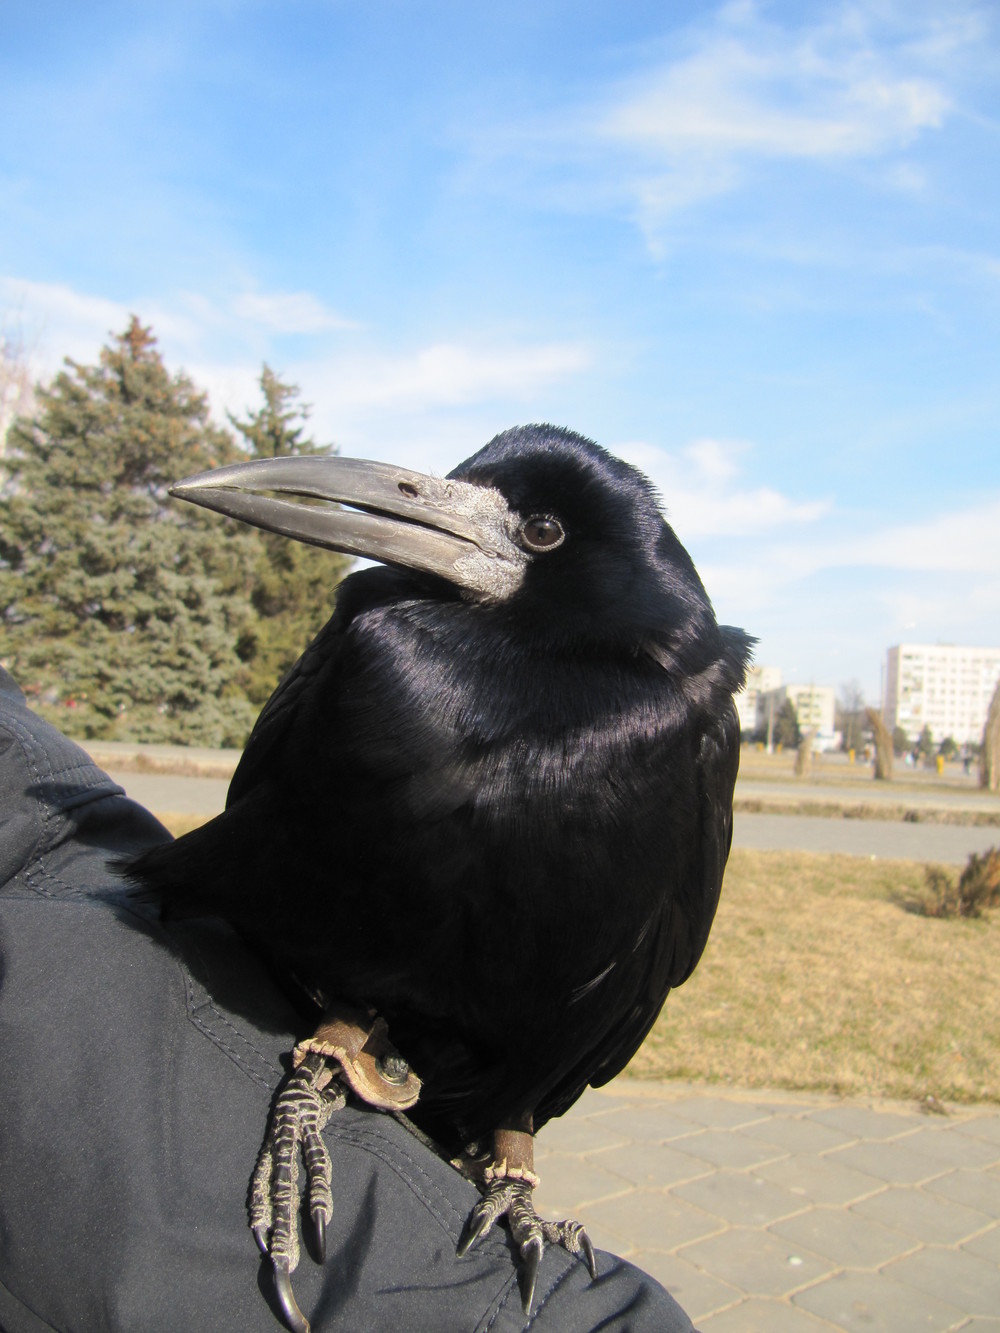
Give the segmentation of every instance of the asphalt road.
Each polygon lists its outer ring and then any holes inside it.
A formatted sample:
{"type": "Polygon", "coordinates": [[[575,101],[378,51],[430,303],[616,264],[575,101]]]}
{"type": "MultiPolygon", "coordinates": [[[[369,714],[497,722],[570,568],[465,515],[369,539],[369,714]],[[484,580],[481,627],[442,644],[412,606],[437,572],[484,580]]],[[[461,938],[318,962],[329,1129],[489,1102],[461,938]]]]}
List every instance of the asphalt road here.
{"type": "Polygon", "coordinates": [[[161,817],[165,813],[173,814],[213,816],[223,810],[229,783],[228,779],[193,777],[116,771],[110,767],[106,770],[114,781],[121,785],[130,797],[161,817]]]}
{"type": "MultiPolygon", "coordinates": [[[[835,852],[859,856],[964,864],[970,854],[1000,844],[1000,828],[739,812],[735,817],[734,844],[738,847],[819,852],[835,852]]],[[[132,798],[157,813],[214,815],[223,809],[229,781],[221,779],[121,772],[111,769],[111,774],[132,798]]]]}
{"type": "Polygon", "coordinates": [[[873,858],[917,860],[964,865],[972,851],[980,853],[993,846],[1000,846],[1000,828],[820,817],[799,815],[753,814],[738,812],[734,818],[734,846],[766,850],[791,850],[845,854],[873,858]]]}

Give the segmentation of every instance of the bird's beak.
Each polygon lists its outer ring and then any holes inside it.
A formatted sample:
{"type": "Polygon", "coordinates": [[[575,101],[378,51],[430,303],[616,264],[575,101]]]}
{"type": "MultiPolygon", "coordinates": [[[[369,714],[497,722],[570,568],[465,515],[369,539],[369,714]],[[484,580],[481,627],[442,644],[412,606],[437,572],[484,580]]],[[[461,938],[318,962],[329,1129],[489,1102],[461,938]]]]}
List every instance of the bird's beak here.
{"type": "Polygon", "coordinates": [[[500,601],[520,584],[528,556],[514,540],[516,521],[500,491],[456,480],[438,479],[385,463],[326,456],[298,456],[250,461],[224,467],[183,480],[170,489],[171,494],[267,530],[311,544],[444,578],[476,598],[500,601]]]}

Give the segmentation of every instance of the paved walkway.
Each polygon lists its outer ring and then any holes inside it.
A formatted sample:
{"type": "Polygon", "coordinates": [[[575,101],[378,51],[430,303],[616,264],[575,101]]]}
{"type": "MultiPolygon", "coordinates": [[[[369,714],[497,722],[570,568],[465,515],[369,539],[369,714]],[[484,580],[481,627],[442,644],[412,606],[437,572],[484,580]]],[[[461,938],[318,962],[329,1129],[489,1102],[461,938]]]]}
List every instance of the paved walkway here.
{"type": "Polygon", "coordinates": [[[854,855],[872,858],[901,859],[964,865],[972,852],[981,853],[991,847],[1000,846],[1000,827],[939,824],[867,819],[848,819],[792,814],[745,813],[738,810],[734,816],[734,846],[765,850],[787,850],[854,855]]]}
{"type": "MultiPolygon", "coordinates": [[[[224,810],[229,784],[228,778],[149,773],[117,770],[112,766],[106,766],[106,770],[115,782],[122,786],[130,797],[161,817],[165,814],[214,816],[224,810]]],[[[1000,842],[1000,830],[994,829],[995,834],[1000,842]]]]}
{"type": "Polygon", "coordinates": [[[892,806],[915,810],[944,809],[979,812],[996,815],[1000,810],[999,795],[979,789],[975,776],[958,782],[936,781],[930,777],[906,777],[887,783],[874,781],[867,770],[864,776],[850,780],[827,780],[824,775],[802,779],[758,778],[741,771],[737,787],[737,797],[764,801],[813,801],[848,807],[858,805],[892,806]]]}
{"type": "Polygon", "coordinates": [[[1000,1107],[949,1108],[950,1115],[923,1114],[914,1106],[770,1093],[734,1093],[676,1085],[647,1084],[621,1079],[605,1090],[589,1092],[567,1116],[545,1127],[539,1138],[537,1203],[545,1217],[574,1216],[586,1224],[596,1245],[628,1257],[665,1283],[702,1333],[911,1333],[918,1330],[1000,1333],[1000,1107]]]}

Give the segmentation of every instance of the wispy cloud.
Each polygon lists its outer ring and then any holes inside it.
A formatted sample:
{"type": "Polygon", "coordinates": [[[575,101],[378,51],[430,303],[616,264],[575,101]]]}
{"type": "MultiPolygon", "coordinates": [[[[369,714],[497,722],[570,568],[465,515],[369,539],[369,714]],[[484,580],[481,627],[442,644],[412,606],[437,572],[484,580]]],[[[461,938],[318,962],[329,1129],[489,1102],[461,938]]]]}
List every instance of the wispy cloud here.
{"type": "Polygon", "coordinates": [[[931,513],[919,520],[902,524],[894,522],[873,530],[870,523],[860,532],[855,525],[842,518],[840,533],[826,532],[808,542],[776,542],[767,551],[767,562],[774,585],[794,583],[824,570],[879,569],[919,574],[940,573],[961,575],[975,581],[986,579],[996,584],[996,572],[1000,567],[1000,495],[992,495],[978,504],[931,513]]]}
{"type": "Polygon", "coordinates": [[[906,8],[864,0],[800,8],[793,18],[777,18],[772,7],[741,1],[722,6],[672,35],[670,56],[646,63],[639,72],[554,121],[498,136],[492,151],[547,166],[546,197],[559,195],[574,209],[629,206],[654,251],[661,247],[661,230],[674,216],[750,185],[766,167],[781,163],[839,168],[846,163],[877,162],[880,185],[913,195],[927,188],[926,174],[918,162],[897,160],[925,134],[941,129],[957,109],[953,82],[961,53],[973,51],[984,29],[973,7],[957,3],[946,16],[919,5],[906,8]]]}
{"type": "Polygon", "coordinates": [[[742,538],[758,537],[766,533],[785,533],[791,528],[814,524],[832,510],[832,502],[827,498],[796,500],[769,486],[755,485],[744,477],[744,461],[753,449],[748,442],[705,438],[691,442],[675,451],[635,442],[618,445],[614,451],[644,471],[658,488],[672,523],[684,541],[710,537],[742,538]]]}
{"type": "Polygon", "coordinates": [[[848,510],[826,497],[792,495],[754,482],[756,448],[748,441],[701,438],[673,450],[642,442],[620,443],[613,450],[646,472],[656,482],[672,525],[691,552],[721,619],[744,624],[761,639],[757,660],[782,664],[789,678],[835,684],[847,674],[864,675],[869,697],[876,698],[878,651],[905,638],[991,643],[1000,612],[1000,491],[993,489],[973,504],[940,506],[911,521],[848,510]]]}
{"type": "Polygon", "coordinates": [[[612,110],[601,129],[611,138],[671,157],[687,153],[803,158],[834,158],[864,155],[909,142],[921,129],[940,126],[951,101],[930,79],[903,76],[862,46],[836,56],[829,49],[831,34],[819,31],[794,34],[755,23],[710,36],[699,51],[648,76],[646,87],[612,110]]]}
{"type": "Polygon", "coordinates": [[[323,378],[331,385],[331,400],[345,408],[402,406],[413,408],[460,405],[502,398],[520,402],[532,396],[542,385],[584,372],[594,359],[587,345],[573,342],[479,346],[442,342],[400,354],[375,354],[334,356],[324,363],[323,378]]]}
{"type": "Polygon", "coordinates": [[[806,540],[792,540],[773,532],[760,539],[725,543],[710,537],[696,544],[699,570],[722,619],[740,622],[761,639],[757,660],[782,665],[787,679],[835,684],[851,675],[863,677],[869,700],[877,699],[879,657],[890,644],[905,641],[995,643],[1000,610],[1000,495],[995,494],[980,504],[930,515],[918,522],[873,528],[871,514],[861,523],[836,510],[816,524],[806,540]]]}
{"type": "Polygon", "coordinates": [[[887,623],[903,625],[908,621],[975,624],[980,615],[973,608],[990,608],[994,618],[985,617],[977,633],[967,628],[974,638],[995,639],[995,614],[1000,612],[1000,584],[995,575],[1000,566],[1000,494],[993,494],[978,504],[931,513],[918,521],[873,527],[871,514],[860,521],[832,508],[804,539],[791,539],[786,526],[776,527],[765,539],[741,545],[734,559],[732,547],[709,549],[706,565],[714,581],[749,611],[762,612],[800,597],[808,597],[804,590],[817,579],[834,573],[851,594],[860,615],[866,605],[878,600],[887,623]],[[919,603],[925,612],[918,618],[911,607],[919,603]],[[932,603],[937,610],[932,618],[927,609],[932,603]]]}
{"type": "Polygon", "coordinates": [[[256,364],[272,354],[281,338],[293,335],[318,335],[355,329],[359,325],[330,308],[311,292],[264,292],[254,289],[231,292],[213,297],[191,292],[159,293],[155,298],[139,292],[126,303],[95,295],[58,283],[45,283],[0,274],[0,306],[16,313],[26,327],[31,345],[37,349],[36,374],[50,375],[66,355],[74,359],[93,359],[111,334],[123,331],[132,312],[139,316],[184,364],[203,359],[214,350],[231,360],[245,359],[256,364]]]}
{"type": "MultiPolygon", "coordinates": [[[[908,147],[922,133],[940,128],[953,108],[952,94],[936,71],[946,36],[953,46],[972,41],[972,25],[958,21],[945,33],[940,22],[915,15],[902,31],[872,33],[878,25],[875,8],[847,4],[801,27],[781,26],[751,3],[726,6],[692,39],[688,53],[645,73],[608,108],[597,128],[598,135],[633,159],[631,178],[637,220],[655,250],[661,226],[681,210],[744,185],[760,165],[777,162],[831,164],[890,155],[908,147]]],[[[884,177],[894,188],[912,191],[923,187],[923,174],[912,164],[891,164],[884,177]]]]}
{"type": "Polygon", "coordinates": [[[32,370],[34,374],[48,377],[66,356],[76,359],[91,358],[112,329],[123,329],[129,316],[126,307],[112,300],[78,291],[65,284],[35,282],[19,278],[0,275],[0,302],[5,311],[14,313],[22,327],[33,361],[32,370]]]}
{"type": "Polygon", "coordinates": [[[316,296],[309,292],[275,293],[246,292],[237,297],[233,304],[233,311],[239,317],[277,334],[313,334],[333,330],[356,328],[357,324],[326,307],[316,296]]]}
{"type": "Polygon", "coordinates": [[[997,572],[1000,568],[1000,496],[994,496],[977,505],[933,515],[919,522],[893,525],[858,542],[847,552],[838,552],[843,562],[858,565],[876,565],[886,568],[914,571],[946,571],[997,581],[997,572]]]}

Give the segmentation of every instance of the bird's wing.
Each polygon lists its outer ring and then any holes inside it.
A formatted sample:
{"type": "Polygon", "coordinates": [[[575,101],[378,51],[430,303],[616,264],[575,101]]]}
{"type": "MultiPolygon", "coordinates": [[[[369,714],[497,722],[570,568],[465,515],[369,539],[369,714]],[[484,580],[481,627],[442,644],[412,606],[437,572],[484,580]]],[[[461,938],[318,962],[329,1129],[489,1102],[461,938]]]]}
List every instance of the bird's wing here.
{"type": "Polygon", "coordinates": [[[624,1070],[655,1022],[670,989],[682,984],[692,973],[704,950],[719,901],[723,875],[732,840],[732,796],[739,761],[739,723],[735,708],[730,702],[719,718],[705,725],[691,777],[696,786],[699,811],[698,827],[685,848],[678,847],[683,862],[673,867],[673,883],[665,883],[658,910],[631,958],[621,960],[616,986],[633,985],[635,1000],[598,1045],[592,1045],[544,1099],[536,1115],[537,1124],[563,1112],[581,1095],[587,1085],[602,1086],[624,1070]]]}
{"type": "Polygon", "coordinates": [[[254,788],[268,769],[276,749],[286,744],[303,696],[314,688],[318,675],[335,672],[341,628],[339,617],[335,614],[314,639],[277,686],[259,715],[230,784],[227,799],[227,808],[233,806],[254,788]]]}

